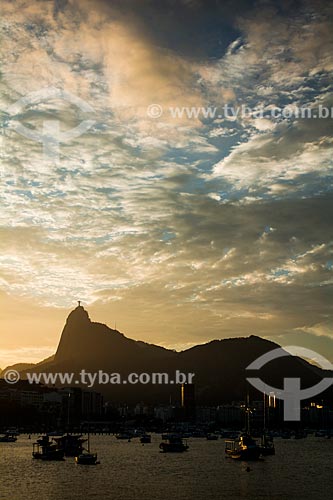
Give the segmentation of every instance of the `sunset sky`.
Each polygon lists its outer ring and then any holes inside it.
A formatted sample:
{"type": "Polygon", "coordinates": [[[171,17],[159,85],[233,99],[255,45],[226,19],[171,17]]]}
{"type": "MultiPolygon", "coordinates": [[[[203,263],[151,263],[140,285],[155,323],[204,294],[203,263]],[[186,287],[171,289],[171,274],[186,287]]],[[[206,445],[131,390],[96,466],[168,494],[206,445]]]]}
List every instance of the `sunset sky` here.
{"type": "Polygon", "coordinates": [[[116,0],[0,0],[1,97],[0,172],[1,187],[0,318],[0,367],[17,362],[38,361],[54,353],[68,312],[81,300],[93,320],[113,325],[130,337],[180,350],[212,339],[256,334],[285,345],[291,344],[312,348],[333,361],[332,287],[333,281],[333,169],[333,114],[327,118],[271,117],[272,108],[333,108],[333,2],[322,1],[116,0]],[[77,137],[59,144],[59,159],[46,153],[42,143],[25,136],[16,128],[19,123],[40,135],[49,127],[66,132],[88,118],[94,124],[77,137]],[[222,107],[226,105],[264,109],[265,115],[173,117],[170,107],[222,107]],[[54,88],[79,98],[91,108],[89,112],[64,99],[52,96],[54,88]],[[159,118],[149,115],[151,109],[163,112],[159,118]]]}

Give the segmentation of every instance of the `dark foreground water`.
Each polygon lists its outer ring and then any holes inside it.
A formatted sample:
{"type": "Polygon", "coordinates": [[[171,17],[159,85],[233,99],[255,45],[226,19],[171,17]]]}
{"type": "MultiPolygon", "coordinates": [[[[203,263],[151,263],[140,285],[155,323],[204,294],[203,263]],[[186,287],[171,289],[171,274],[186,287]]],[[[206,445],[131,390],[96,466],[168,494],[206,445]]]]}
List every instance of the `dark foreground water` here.
{"type": "Polygon", "coordinates": [[[116,440],[114,436],[91,436],[92,448],[98,452],[101,464],[97,466],[77,466],[72,458],[67,458],[65,462],[44,462],[31,459],[32,443],[26,436],[20,436],[17,442],[12,444],[0,443],[0,500],[76,500],[80,499],[117,500],[168,500],[277,499],[281,500],[296,499],[332,498],[333,484],[333,440],[310,437],[302,440],[289,440],[275,439],[276,455],[259,462],[245,463],[226,459],[224,453],[224,440],[210,441],[203,439],[189,439],[190,450],[185,454],[163,454],[159,452],[160,435],[155,435],[151,444],[142,445],[135,439],[131,443],[116,440]],[[245,470],[248,464],[251,469],[250,473],[245,470]]]}

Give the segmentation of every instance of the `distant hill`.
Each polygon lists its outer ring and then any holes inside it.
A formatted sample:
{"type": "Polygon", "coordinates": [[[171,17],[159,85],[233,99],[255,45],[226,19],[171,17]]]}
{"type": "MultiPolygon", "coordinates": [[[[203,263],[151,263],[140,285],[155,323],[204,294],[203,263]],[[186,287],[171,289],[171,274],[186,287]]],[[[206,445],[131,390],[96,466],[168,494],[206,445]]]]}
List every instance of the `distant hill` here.
{"type": "Polygon", "coordinates": [[[46,363],[50,362],[54,360],[54,355],[53,355],[38,363],[19,363],[12,365],[8,366],[2,370],[0,368],[0,378],[4,375],[6,371],[11,370],[15,370],[20,373],[23,373],[35,367],[38,367],[46,363]]]}
{"type": "MultiPolygon", "coordinates": [[[[172,379],[176,370],[195,373],[194,381],[196,388],[197,399],[200,404],[207,405],[243,399],[248,391],[255,397],[263,397],[246,383],[246,377],[254,375],[245,369],[250,363],[263,354],[279,346],[272,342],[256,336],[217,340],[179,352],[128,338],[118,331],[110,328],[104,324],[92,322],[83,306],[79,306],[68,315],[55,356],[33,366],[23,365],[22,376],[33,368],[33,372],[70,372],[79,373],[81,369],[94,373],[102,370],[107,373],[120,373],[124,378],[130,373],[150,373],[155,372],[168,373],[172,379]]],[[[132,403],[142,401],[149,403],[168,403],[170,399],[179,399],[179,387],[174,385],[137,384],[133,385],[94,385],[93,390],[101,391],[111,401],[132,403]]],[[[268,363],[257,375],[275,387],[283,388],[283,377],[300,377],[304,387],[315,385],[322,377],[324,372],[305,361],[294,356],[287,356],[268,363]]]]}
{"type": "Polygon", "coordinates": [[[19,363],[9,366],[8,366],[3,370],[0,369],[0,377],[2,377],[4,373],[8,370],[15,370],[20,373],[21,372],[26,371],[35,366],[35,364],[31,363],[19,363]]]}

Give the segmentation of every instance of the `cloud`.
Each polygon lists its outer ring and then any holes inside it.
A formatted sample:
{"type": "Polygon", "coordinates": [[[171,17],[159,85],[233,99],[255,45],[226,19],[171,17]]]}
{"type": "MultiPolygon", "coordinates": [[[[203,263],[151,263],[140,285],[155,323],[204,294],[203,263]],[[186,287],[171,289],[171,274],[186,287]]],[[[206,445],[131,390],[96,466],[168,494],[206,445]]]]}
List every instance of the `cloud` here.
{"type": "Polygon", "coordinates": [[[0,349],[0,358],[4,368],[13,362],[15,359],[17,363],[21,362],[30,363],[36,363],[54,354],[54,350],[53,346],[40,346],[36,347],[32,346],[30,347],[26,347],[8,350],[4,349],[0,349]]]}
{"type": "MultiPolygon", "coordinates": [[[[309,2],[297,9],[244,2],[238,14],[232,2],[169,1],[157,6],[151,2],[56,1],[27,3],[19,0],[1,3],[6,19],[3,38],[2,98],[1,205],[0,271],[2,288],[7,293],[0,300],[12,309],[0,319],[2,329],[17,331],[18,343],[55,347],[64,318],[77,299],[86,303],[94,320],[114,324],[132,337],[165,345],[187,346],[217,337],[257,334],[274,337],[282,333],[306,331],[322,323],[331,308],[332,258],[332,119],[269,118],[272,107],[331,106],[331,35],[328,12],[309,2]],[[20,136],[12,128],[8,108],[22,95],[50,85],[68,90],[93,106],[95,125],[83,135],[59,146],[59,162],[44,157],[42,145],[20,136]],[[174,119],[168,113],[169,106],[222,106],[226,104],[264,109],[263,118],[251,113],[234,118],[174,119]],[[164,113],[159,120],[147,117],[145,108],[151,103],[162,105],[164,113]],[[39,321],[50,325],[43,334],[36,320],[30,322],[31,307],[39,321]]],[[[53,100],[28,108],[15,118],[31,128],[42,130],[46,120],[57,121],[62,131],[76,126],[85,116],[67,103],[53,100]]]]}
{"type": "Polygon", "coordinates": [[[315,325],[313,330],[307,326],[303,328],[297,328],[292,331],[288,331],[278,335],[271,339],[283,346],[292,345],[304,347],[310,349],[323,356],[327,359],[332,362],[333,358],[333,342],[331,334],[318,334],[317,332],[322,330],[327,331],[328,326],[332,330],[331,325],[325,323],[321,325],[315,325]]]}

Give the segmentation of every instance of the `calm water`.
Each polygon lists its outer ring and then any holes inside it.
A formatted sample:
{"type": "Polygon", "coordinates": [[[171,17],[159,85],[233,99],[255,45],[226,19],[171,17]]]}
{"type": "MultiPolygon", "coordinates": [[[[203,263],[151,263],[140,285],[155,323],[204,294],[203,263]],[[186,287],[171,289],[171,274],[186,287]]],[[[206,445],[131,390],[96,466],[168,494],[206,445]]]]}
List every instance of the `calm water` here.
{"type": "Polygon", "coordinates": [[[98,452],[101,464],[94,467],[76,465],[73,458],[67,458],[65,462],[43,462],[31,459],[32,443],[23,434],[15,444],[0,443],[0,500],[76,500],[80,499],[117,500],[177,500],[266,499],[297,499],[332,498],[333,478],[332,468],[333,458],[333,440],[310,437],[304,440],[289,440],[275,439],[276,456],[266,458],[262,461],[250,463],[251,472],[245,471],[247,464],[224,458],[224,440],[210,441],[203,439],[189,439],[190,450],[183,454],[159,454],[160,435],[153,436],[152,444],[141,445],[136,439],[130,443],[116,440],[114,436],[91,436],[91,447],[98,452]]]}

